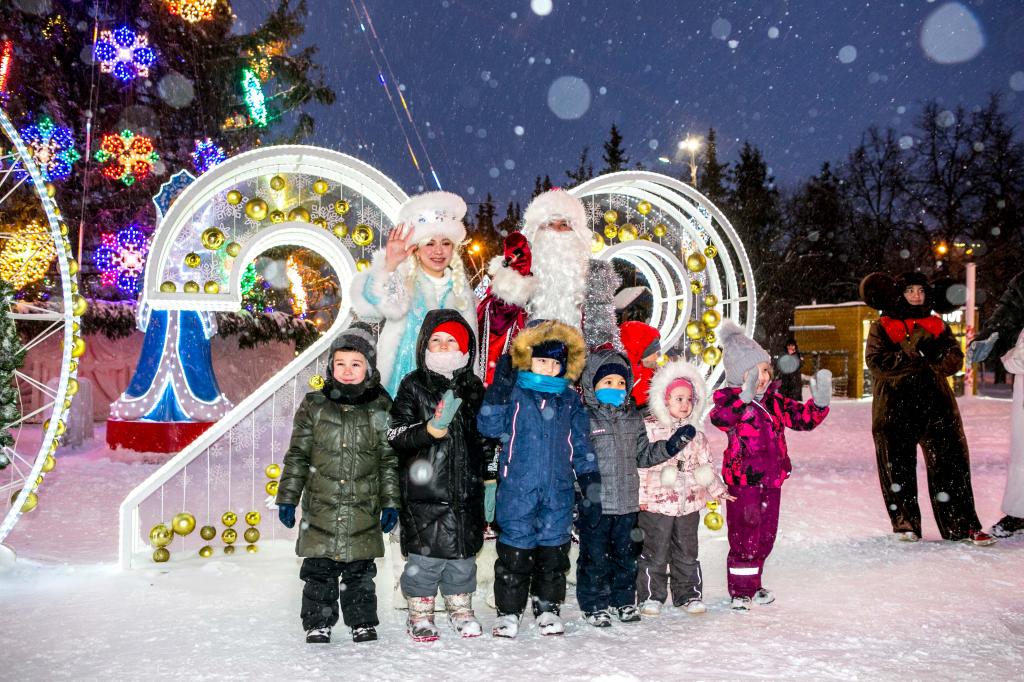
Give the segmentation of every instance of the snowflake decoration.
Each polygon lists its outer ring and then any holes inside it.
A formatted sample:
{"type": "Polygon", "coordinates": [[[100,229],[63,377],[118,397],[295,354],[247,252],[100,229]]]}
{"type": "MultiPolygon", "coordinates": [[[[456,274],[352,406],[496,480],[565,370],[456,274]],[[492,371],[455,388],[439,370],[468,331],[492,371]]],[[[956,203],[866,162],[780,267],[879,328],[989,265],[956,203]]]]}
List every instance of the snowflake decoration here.
{"type": "Polygon", "coordinates": [[[214,262],[216,259],[209,261],[203,261],[197,269],[197,271],[203,281],[220,280],[223,271],[220,262],[214,262]]]}
{"type": "Polygon", "coordinates": [[[206,172],[215,166],[225,161],[227,157],[224,149],[213,142],[211,138],[208,137],[203,140],[195,140],[191,158],[196,171],[201,174],[206,172]]]}
{"type": "Polygon", "coordinates": [[[179,477],[179,485],[183,488],[187,487],[188,484],[192,483],[194,479],[192,475],[186,471],[179,477]]]}
{"type": "Polygon", "coordinates": [[[113,30],[103,30],[94,46],[93,57],[100,65],[101,72],[111,74],[122,82],[128,82],[140,77],[148,77],[150,68],[156,61],[156,52],[149,46],[147,34],[134,32],[126,25],[113,30]]]}
{"type": "Polygon", "coordinates": [[[219,464],[211,468],[209,475],[210,481],[219,486],[227,483],[229,479],[228,471],[226,466],[219,464]]]}
{"type": "Polygon", "coordinates": [[[66,127],[56,125],[49,116],[44,116],[40,120],[21,129],[20,133],[40,171],[45,181],[63,181],[70,175],[73,164],[80,159],[80,153],[75,149],[72,131],[66,127]]]}
{"type": "Polygon", "coordinates": [[[359,210],[360,222],[379,228],[381,224],[381,213],[370,205],[363,205],[359,210]]]}
{"type": "Polygon", "coordinates": [[[600,226],[603,222],[603,214],[604,212],[597,201],[589,201],[585,206],[588,223],[593,226],[600,226]]]}
{"type": "Polygon", "coordinates": [[[102,233],[101,244],[93,251],[93,263],[101,272],[101,282],[103,286],[116,286],[126,295],[136,295],[139,290],[149,248],[148,240],[140,225],[133,223],[115,233],[102,233]]]}
{"type": "Polygon", "coordinates": [[[341,241],[344,246],[349,249],[355,248],[356,245],[350,236],[345,236],[341,241]]]}
{"type": "Polygon", "coordinates": [[[228,219],[236,219],[241,217],[243,208],[247,198],[243,196],[242,200],[237,204],[233,205],[227,202],[223,195],[215,202],[214,209],[214,216],[218,222],[225,221],[228,219]]]}
{"type": "Polygon", "coordinates": [[[269,187],[269,184],[262,184],[257,187],[254,193],[257,198],[260,198],[269,203],[276,200],[277,193],[269,187]]]}
{"type": "Polygon", "coordinates": [[[336,225],[345,223],[344,216],[339,215],[330,205],[324,205],[322,204],[313,206],[311,212],[311,216],[313,220],[323,220],[326,224],[328,230],[333,230],[336,225]]]}
{"type": "Polygon", "coordinates": [[[172,15],[178,16],[190,23],[194,23],[211,19],[218,0],[167,0],[168,10],[172,15]]]}
{"type": "Polygon", "coordinates": [[[128,187],[136,181],[146,179],[153,171],[154,164],[159,158],[151,138],[133,133],[130,129],[125,129],[120,134],[108,133],[104,134],[100,146],[94,157],[96,161],[105,164],[102,170],[104,176],[112,180],[119,180],[128,187]]]}
{"type": "Polygon", "coordinates": [[[311,176],[304,174],[294,174],[289,176],[289,181],[295,191],[301,193],[309,190],[312,185],[313,181],[311,176]]]}

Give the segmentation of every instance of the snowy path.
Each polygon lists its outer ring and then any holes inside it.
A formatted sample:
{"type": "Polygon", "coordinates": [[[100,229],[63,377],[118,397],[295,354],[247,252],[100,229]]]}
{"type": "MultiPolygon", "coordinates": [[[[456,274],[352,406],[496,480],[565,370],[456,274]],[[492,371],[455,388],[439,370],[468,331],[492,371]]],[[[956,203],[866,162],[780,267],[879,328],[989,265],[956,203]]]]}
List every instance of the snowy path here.
{"type": "MultiPolygon", "coordinates": [[[[154,468],[111,461],[103,450],[64,454],[44,490],[39,509],[25,517],[8,540],[22,556],[15,568],[0,575],[0,666],[2,679],[334,679],[357,680],[438,679],[765,679],[1020,679],[1024,674],[1024,537],[981,548],[941,542],[925,507],[925,541],[912,545],[893,542],[877,485],[870,434],[870,402],[840,402],[818,432],[789,436],[795,471],[784,492],[779,542],[766,568],[765,583],[777,592],[778,602],[743,615],[728,612],[723,564],[727,548],[724,532],[702,531],[702,559],[709,612],[700,618],[674,613],[601,632],[571,619],[566,637],[541,640],[528,617],[519,641],[457,640],[446,629],[438,643],[413,645],[404,634],[402,611],[383,611],[380,642],[353,646],[342,629],[329,647],[305,646],[297,617],[299,599],[298,562],[285,543],[267,543],[258,556],[242,554],[179,565],[169,572],[150,567],[126,573],[116,569],[116,508],[123,495],[154,468]]],[[[981,399],[961,403],[971,445],[978,512],[986,527],[999,518],[1008,443],[1009,401],[981,399]]],[[[571,596],[564,614],[574,620],[579,613],[571,596]]],[[[486,606],[480,610],[486,627],[495,617],[486,606]]],[[[723,437],[711,433],[714,448],[721,453],[723,437]]]]}

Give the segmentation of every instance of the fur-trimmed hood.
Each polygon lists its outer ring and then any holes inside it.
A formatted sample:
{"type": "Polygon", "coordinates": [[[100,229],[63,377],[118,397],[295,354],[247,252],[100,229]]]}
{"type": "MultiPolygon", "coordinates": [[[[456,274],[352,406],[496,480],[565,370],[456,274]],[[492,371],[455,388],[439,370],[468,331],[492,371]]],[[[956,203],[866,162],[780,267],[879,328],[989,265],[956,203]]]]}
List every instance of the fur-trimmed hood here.
{"type": "Polygon", "coordinates": [[[565,324],[550,319],[530,326],[523,330],[516,336],[511,348],[512,365],[516,370],[531,371],[532,351],[533,347],[545,341],[553,340],[565,344],[568,358],[565,376],[572,382],[578,380],[584,368],[586,357],[586,347],[579,331],[565,324]]]}
{"type": "Polygon", "coordinates": [[[707,387],[703,376],[697,368],[684,359],[677,359],[666,364],[656,371],[651,381],[648,405],[651,413],[661,424],[670,427],[674,425],[674,421],[669,413],[665,398],[665,392],[668,386],[675,380],[681,378],[688,380],[693,385],[694,406],[686,422],[700,429],[708,403],[707,387]]]}

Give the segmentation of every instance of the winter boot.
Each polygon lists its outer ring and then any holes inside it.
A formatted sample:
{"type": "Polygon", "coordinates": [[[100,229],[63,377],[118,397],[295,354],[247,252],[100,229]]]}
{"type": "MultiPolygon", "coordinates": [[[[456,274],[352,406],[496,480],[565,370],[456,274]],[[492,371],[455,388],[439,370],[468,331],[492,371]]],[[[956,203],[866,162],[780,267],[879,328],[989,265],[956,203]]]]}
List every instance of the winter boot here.
{"type": "Polygon", "coordinates": [[[699,599],[695,598],[687,601],[680,606],[680,609],[691,615],[700,615],[706,613],[707,609],[704,603],[699,599]]]}
{"type": "Polygon", "coordinates": [[[449,595],[443,596],[448,616],[449,623],[463,638],[479,637],[482,633],[482,628],[474,613],[472,606],[472,594],[468,593],[449,595]]]}
{"type": "Polygon", "coordinates": [[[746,612],[750,610],[752,601],[750,597],[742,596],[736,596],[732,598],[731,605],[731,610],[738,612],[746,612]]]}
{"type": "Polygon", "coordinates": [[[500,611],[492,629],[492,636],[496,637],[514,639],[517,635],[521,618],[521,614],[501,614],[500,611]]]}
{"type": "Polygon", "coordinates": [[[624,605],[616,608],[619,621],[625,623],[641,622],[641,615],[639,609],[634,605],[624,605]]]}
{"type": "Polygon", "coordinates": [[[595,627],[602,628],[606,628],[612,626],[611,614],[606,610],[600,610],[592,612],[588,612],[584,614],[587,623],[595,627]]]}
{"type": "Polygon", "coordinates": [[[351,633],[353,642],[358,643],[378,640],[377,639],[377,634],[374,626],[370,624],[362,624],[351,627],[351,633]]]}
{"type": "Polygon", "coordinates": [[[564,624],[557,610],[555,611],[545,611],[539,614],[536,620],[540,634],[544,636],[563,635],[565,631],[564,624]]]}
{"type": "Polygon", "coordinates": [[[760,605],[765,605],[770,604],[775,601],[775,597],[774,593],[764,587],[758,589],[753,598],[753,602],[760,605]]]}
{"type": "Polygon", "coordinates": [[[434,597],[407,597],[408,610],[407,631],[414,641],[421,642],[428,642],[438,640],[439,634],[434,622],[434,597]]]}
{"type": "Polygon", "coordinates": [[[641,616],[656,616],[660,615],[663,604],[655,600],[647,600],[642,604],[641,611],[641,616]]]}
{"type": "Polygon", "coordinates": [[[321,627],[319,628],[312,628],[306,631],[306,643],[313,644],[323,644],[330,643],[331,639],[331,627],[321,627]]]}
{"type": "Polygon", "coordinates": [[[1024,518],[1006,515],[990,529],[990,535],[999,538],[1005,538],[1010,537],[1016,534],[1024,532],[1024,518]]]}
{"type": "Polygon", "coordinates": [[[905,542],[916,542],[920,540],[920,536],[916,532],[912,531],[904,531],[896,534],[898,540],[905,542]]]}
{"type": "Polygon", "coordinates": [[[981,530],[972,530],[968,532],[968,537],[963,540],[977,546],[986,546],[991,545],[997,542],[996,538],[981,530]]]}

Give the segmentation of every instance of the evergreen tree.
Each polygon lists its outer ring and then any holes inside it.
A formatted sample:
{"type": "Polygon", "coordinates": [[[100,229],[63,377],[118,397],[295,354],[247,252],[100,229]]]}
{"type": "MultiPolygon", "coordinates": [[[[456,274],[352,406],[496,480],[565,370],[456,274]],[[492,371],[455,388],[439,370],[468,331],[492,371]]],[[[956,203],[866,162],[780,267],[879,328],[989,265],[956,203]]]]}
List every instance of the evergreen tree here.
{"type": "Polygon", "coordinates": [[[604,152],[602,157],[606,166],[601,170],[600,174],[605,174],[624,170],[628,167],[629,161],[623,146],[623,138],[618,130],[616,125],[612,124],[610,131],[608,140],[603,144],[604,152]]]}
{"type": "MultiPolygon", "coordinates": [[[[724,204],[728,197],[728,190],[726,186],[728,174],[728,164],[718,162],[716,132],[714,128],[709,128],[703,151],[698,163],[697,189],[723,210],[727,210],[724,204]]],[[[689,174],[685,173],[682,180],[689,181],[689,174]]]]}
{"type": "MultiPolygon", "coordinates": [[[[25,352],[14,322],[10,315],[14,292],[7,282],[0,280],[0,447],[10,447],[15,442],[9,427],[20,419],[21,415],[19,407],[20,396],[14,381],[15,373],[23,365],[25,352]]],[[[8,458],[0,452],[0,469],[6,467],[9,462],[8,458]]]]}
{"type": "Polygon", "coordinates": [[[545,175],[544,179],[541,185],[542,191],[547,192],[545,191],[550,191],[553,187],[553,183],[552,183],[549,175],[545,175]]]}
{"type": "Polygon", "coordinates": [[[589,147],[584,147],[580,155],[579,161],[576,169],[572,170],[567,170],[566,174],[570,181],[565,185],[566,190],[593,178],[594,174],[593,164],[588,160],[589,151],[589,147]]]}

